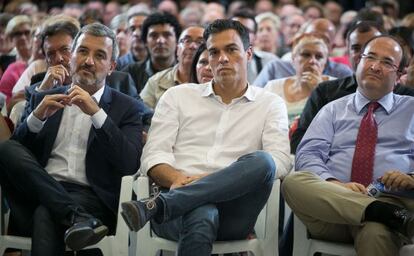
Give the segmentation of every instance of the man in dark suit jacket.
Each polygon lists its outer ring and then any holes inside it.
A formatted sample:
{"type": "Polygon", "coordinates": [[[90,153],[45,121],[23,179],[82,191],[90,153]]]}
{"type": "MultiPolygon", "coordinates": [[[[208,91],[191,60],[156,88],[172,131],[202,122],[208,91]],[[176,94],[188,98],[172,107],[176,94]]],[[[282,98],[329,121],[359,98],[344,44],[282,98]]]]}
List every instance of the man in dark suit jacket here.
{"type": "Polygon", "coordinates": [[[105,86],[105,77],[115,69],[115,60],[119,52],[114,33],[103,25],[95,23],[83,27],[74,40],[70,65],[72,72],[72,84],[36,93],[32,97],[35,109],[15,132],[13,139],[0,145],[0,183],[10,205],[14,227],[18,233],[28,234],[32,236],[32,255],[64,255],[65,245],[74,250],[79,250],[100,241],[109,230],[114,230],[121,181],[121,177],[136,172],[140,165],[142,125],[137,102],[133,99],[105,86]]]}
{"type": "MultiPolygon", "coordinates": [[[[114,70],[111,74],[107,76],[106,81],[106,85],[114,89],[132,97],[138,100],[139,104],[139,112],[141,115],[143,124],[146,130],[149,128],[153,114],[153,111],[148,107],[145,104],[141,98],[138,94],[136,88],[135,83],[132,78],[128,73],[114,70]]],[[[25,110],[22,116],[22,121],[30,114],[33,109],[29,104],[31,96],[36,89],[36,88],[40,86],[44,78],[45,78],[46,72],[42,72],[33,76],[31,80],[31,85],[26,88],[25,95],[27,103],[26,102],[25,110]]]]}

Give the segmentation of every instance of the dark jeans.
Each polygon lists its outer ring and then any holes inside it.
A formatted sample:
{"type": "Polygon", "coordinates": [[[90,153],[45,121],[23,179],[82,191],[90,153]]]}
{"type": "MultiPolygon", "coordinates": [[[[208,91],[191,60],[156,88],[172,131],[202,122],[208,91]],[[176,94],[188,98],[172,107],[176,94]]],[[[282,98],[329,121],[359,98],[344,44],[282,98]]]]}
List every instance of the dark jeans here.
{"type": "Polygon", "coordinates": [[[258,216],[267,201],[271,191],[275,174],[275,165],[270,155],[262,151],[258,151],[241,157],[231,165],[215,173],[209,175],[189,185],[172,190],[166,193],[161,193],[161,198],[164,203],[164,223],[160,224],[153,222],[153,230],[160,236],[172,240],[178,241],[178,255],[182,256],[193,255],[196,251],[198,256],[206,256],[211,254],[212,244],[215,240],[235,240],[246,239],[248,235],[252,233],[258,216]]]}
{"type": "Polygon", "coordinates": [[[116,216],[104,205],[91,188],[69,183],[60,183],[50,176],[36,160],[29,150],[16,141],[10,140],[0,144],[0,184],[11,209],[10,224],[9,233],[21,236],[32,236],[32,256],[40,255],[44,256],[48,255],[55,256],[64,254],[65,246],[63,239],[64,232],[70,225],[70,217],[77,212],[87,212],[98,218],[111,229],[114,230],[114,226],[116,222],[116,216]]]}

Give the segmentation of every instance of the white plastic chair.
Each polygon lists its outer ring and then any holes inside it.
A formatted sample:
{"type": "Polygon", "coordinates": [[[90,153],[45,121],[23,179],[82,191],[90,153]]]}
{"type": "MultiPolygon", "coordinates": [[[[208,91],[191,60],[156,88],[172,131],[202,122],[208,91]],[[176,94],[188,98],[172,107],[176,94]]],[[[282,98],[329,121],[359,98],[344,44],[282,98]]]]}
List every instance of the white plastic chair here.
{"type": "MultiPolygon", "coordinates": [[[[348,256],[355,256],[357,255],[355,250],[353,244],[339,243],[332,242],[314,239],[310,238],[306,227],[300,219],[294,214],[294,235],[293,256],[313,256],[317,252],[325,254],[333,255],[348,256]]],[[[414,256],[414,245],[410,244],[402,247],[399,254],[401,256],[414,256]]]]}
{"type": "MultiPolygon", "coordinates": [[[[226,241],[218,241],[213,244],[213,249],[212,253],[217,254],[240,252],[251,252],[256,256],[278,256],[278,222],[279,204],[280,182],[278,178],[274,183],[269,199],[259,216],[255,226],[256,238],[248,240],[226,241]]],[[[152,231],[148,222],[138,233],[131,232],[131,255],[138,256],[152,256],[156,255],[157,251],[163,250],[168,251],[176,251],[177,247],[177,242],[158,237],[152,231]]],[[[134,191],[137,195],[137,199],[149,198],[149,178],[139,176],[133,187],[134,191]]]]}
{"type": "MultiPolygon", "coordinates": [[[[88,247],[87,249],[97,248],[101,250],[104,256],[128,256],[128,238],[129,230],[126,224],[123,220],[120,214],[121,209],[119,205],[118,211],[116,231],[115,235],[107,236],[101,240],[98,244],[88,247]]],[[[25,237],[6,235],[6,231],[7,229],[5,224],[6,222],[0,207],[1,218],[0,229],[0,256],[4,254],[4,253],[7,248],[11,248],[20,249],[26,251],[30,251],[31,247],[31,238],[25,237]]],[[[122,180],[120,195],[120,203],[131,200],[132,194],[133,176],[125,176],[122,180]]],[[[0,197],[1,199],[1,192],[0,197]]]]}

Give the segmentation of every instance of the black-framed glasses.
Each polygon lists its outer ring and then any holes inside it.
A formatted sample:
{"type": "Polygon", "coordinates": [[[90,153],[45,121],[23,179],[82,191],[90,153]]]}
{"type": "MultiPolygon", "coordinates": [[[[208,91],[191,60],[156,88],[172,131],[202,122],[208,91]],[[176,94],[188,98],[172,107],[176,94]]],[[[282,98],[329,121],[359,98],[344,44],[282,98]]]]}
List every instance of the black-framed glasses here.
{"type": "Polygon", "coordinates": [[[381,67],[388,71],[398,71],[399,69],[400,68],[391,61],[392,60],[382,59],[370,54],[361,54],[361,58],[365,60],[366,62],[371,64],[376,62],[378,61],[381,67]]]}
{"type": "Polygon", "coordinates": [[[202,45],[204,43],[204,39],[198,39],[194,40],[190,37],[185,37],[179,40],[180,45],[181,44],[183,44],[187,46],[192,45],[190,44],[194,43],[198,46],[202,45]]]}
{"type": "Polygon", "coordinates": [[[23,35],[27,37],[30,36],[31,32],[30,30],[26,30],[22,31],[15,31],[10,34],[11,37],[19,37],[23,35]]]}

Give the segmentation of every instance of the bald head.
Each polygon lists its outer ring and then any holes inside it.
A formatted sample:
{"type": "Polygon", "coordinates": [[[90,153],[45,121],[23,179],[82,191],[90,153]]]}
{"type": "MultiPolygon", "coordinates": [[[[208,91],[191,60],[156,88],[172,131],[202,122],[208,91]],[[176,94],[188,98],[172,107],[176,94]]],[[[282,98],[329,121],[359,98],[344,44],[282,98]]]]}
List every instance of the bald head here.
{"type": "Polygon", "coordinates": [[[334,41],[335,33],[336,33],[334,24],[329,20],[324,18],[318,18],[320,19],[316,19],[309,24],[305,29],[305,33],[317,33],[321,34],[325,36],[329,39],[329,43],[331,47],[334,41]]]}

